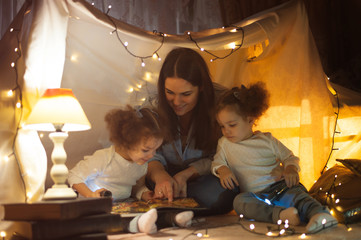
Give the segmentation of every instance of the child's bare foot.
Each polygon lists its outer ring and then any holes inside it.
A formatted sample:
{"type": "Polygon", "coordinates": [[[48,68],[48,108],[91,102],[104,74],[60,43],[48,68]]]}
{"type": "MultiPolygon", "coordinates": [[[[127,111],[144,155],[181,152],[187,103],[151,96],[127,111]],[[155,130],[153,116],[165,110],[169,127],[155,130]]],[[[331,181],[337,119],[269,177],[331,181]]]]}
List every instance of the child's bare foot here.
{"type": "Polygon", "coordinates": [[[281,211],[279,216],[282,221],[285,222],[285,220],[288,220],[289,224],[292,225],[299,225],[300,223],[300,219],[298,214],[298,210],[297,209],[293,207],[290,207],[281,211]]]}

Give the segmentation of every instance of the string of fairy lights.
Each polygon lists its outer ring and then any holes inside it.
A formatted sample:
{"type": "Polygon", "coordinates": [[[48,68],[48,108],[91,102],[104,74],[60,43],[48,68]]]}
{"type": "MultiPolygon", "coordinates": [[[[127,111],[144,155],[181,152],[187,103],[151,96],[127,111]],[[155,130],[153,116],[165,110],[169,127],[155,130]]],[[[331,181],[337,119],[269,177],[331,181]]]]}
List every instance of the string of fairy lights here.
{"type": "MultiPolygon", "coordinates": [[[[117,38],[120,43],[130,55],[136,58],[140,59],[141,65],[143,67],[145,67],[145,59],[153,58],[161,61],[162,59],[159,54],[159,51],[162,47],[164,43],[165,39],[168,35],[164,33],[154,30],[153,33],[161,37],[161,41],[159,47],[152,52],[152,54],[143,56],[138,55],[130,51],[128,42],[121,39],[119,35],[117,26],[112,17],[109,16],[109,13],[112,7],[113,6],[109,5],[105,14],[105,15],[112,24],[115,29],[110,34],[115,34],[117,38]]],[[[198,42],[194,38],[188,30],[187,35],[189,36],[189,40],[192,41],[199,50],[208,54],[212,56],[210,63],[218,59],[224,59],[228,57],[241,48],[243,44],[244,40],[244,28],[236,26],[229,32],[242,32],[241,43],[237,44],[233,42],[226,45],[230,48],[230,52],[224,56],[219,56],[200,46],[198,42]]],[[[94,3],[91,4],[94,5],[94,3]]]]}
{"type": "Polygon", "coordinates": [[[16,54],[16,58],[10,64],[11,68],[15,69],[14,70],[15,78],[15,87],[8,91],[7,94],[8,97],[18,96],[18,98],[14,98],[15,106],[15,121],[16,119],[17,114],[19,111],[18,120],[16,124],[16,129],[15,134],[13,138],[12,145],[12,153],[11,153],[5,158],[8,160],[13,156],[17,164],[20,174],[23,187],[24,187],[25,199],[27,199],[27,195],[25,180],[24,181],[21,165],[19,161],[19,159],[16,155],[15,146],[16,139],[18,135],[18,132],[21,127],[21,122],[23,115],[23,97],[21,85],[20,86],[19,80],[17,64],[22,55],[20,40],[19,36],[20,32],[20,29],[10,28],[10,33],[14,33],[16,37],[17,42],[17,46],[13,49],[16,54]]]}
{"type": "MultiPolygon", "coordinates": [[[[226,227],[239,226],[244,230],[249,233],[261,236],[265,236],[271,238],[277,238],[293,236],[297,236],[298,239],[306,239],[307,236],[315,234],[325,229],[329,226],[326,220],[322,220],[322,226],[318,230],[311,233],[305,233],[298,231],[297,232],[295,228],[291,228],[287,220],[283,221],[279,219],[276,224],[268,225],[266,226],[267,230],[266,232],[257,230],[255,225],[252,221],[244,219],[244,216],[241,214],[236,222],[232,222],[228,224],[223,224],[211,227],[200,228],[196,228],[192,231],[184,236],[182,239],[183,240],[196,236],[200,239],[204,239],[212,237],[216,237],[219,233],[218,228],[222,227],[222,228],[226,227]]],[[[232,232],[237,231],[233,230],[232,232]]],[[[264,226],[261,227],[264,228],[264,226]]]]}
{"type": "MultiPolygon", "coordinates": [[[[23,186],[25,190],[25,199],[28,199],[29,196],[26,190],[26,186],[20,163],[15,150],[15,142],[19,131],[23,113],[23,102],[22,89],[19,80],[17,64],[22,55],[20,46],[21,46],[19,37],[20,29],[10,28],[10,33],[15,34],[16,32],[17,46],[14,50],[16,57],[13,62],[10,63],[10,67],[14,69],[15,77],[15,87],[8,91],[8,97],[14,97],[16,103],[15,104],[15,120],[17,115],[19,116],[16,125],[16,133],[15,133],[12,145],[12,153],[4,157],[5,161],[7,161],[12,157],[14,157],[18,165],[23,186]]],[[[293,235],[299,235],[300,238],[306,238],[306,234],[297,232],[292,228],[290,228],[287,222],[277,222],[277,225],[270,225],[266,233],[257,231],[254,224],[250,224],[249,227],[246,227],[246,222],[241,214],[237,223],[233,223],[228,225],[239,225],[246,231],[259,235],[264,235],[270,237],[281,237],[293,235]]],[[[160,38],[159,46],[148,55],[141,56],[133,53],[129,48],[129,43],[121,39],[117,26],[113,19],[109,15],[109,11],[112,9],[110,4],[106,13],[104,13],[112,24],[114,29],[110,34],[115,34],[116,38],[125,49],[132,57],[140,59],[141,66],[145,68],[145,60],[152,58],[161,61],[162,59],[159,53],[160,49],[163,47],[167,34],[161,32],[153,31],[154,34],[160,38]]],[[[236,43],[226,44],[230,47],[230,52],[224,56],[219,56],[200,46],[196,39],[192,36],[191,32],[187,32],[188,39],[194,43],[196,48],[205,53],[211,56],[210,62],[220,59],[224,59],[230,56],[242,47],[244,40],[244,29],[241,27],[233,27],[232,32],[241,32],[242,36],[241,43],[237,45],[236,43]]],[[[340,149],[334,147],[335,134],[340,133],[336,130],[340,106],[337,91],[334,95],[337,101],[337,110],[335,113],[336,117],[332,140],[332,144],[330,153],[326,163],[321,172],[323,175],[333,151],[340,149]]],[[[186,239],[194,235],[200,238],[206,238],[210,236],[210,230],[213,228],[204,228],[195,230],[182,239],[186,239]]],[[[328,200],[332,200],[334,205],[338,204],[340,201],[332,191],[336,185],[336,180],[337,176],[335,176],[335,180],[330,189],[325,191],[327,204],[328,200]]],[[[0,236],[5,240],[6,235],[5,231],[1,231],[0,236]]],[[[323,225],[326,226],[326,221],[323,225]]]]}
{"type": "Polygon", "coordinates": [[[333,151],[338,150],[340,149],[334,147],[335,143],[335,134],[341,134],[341,132],[337,131],[338,124],[337,124],[339,116],[340,106],[338,93],[334,90],[336,92],[332,95],[336,98],[337,108],[335,112],[334,111],[335,116],[335,120],[333,132],[332,138],[331,149],[329,155],[325,164],[321,172],[321,175],[328,169],[327,166],[332,155],[333,151]]]}

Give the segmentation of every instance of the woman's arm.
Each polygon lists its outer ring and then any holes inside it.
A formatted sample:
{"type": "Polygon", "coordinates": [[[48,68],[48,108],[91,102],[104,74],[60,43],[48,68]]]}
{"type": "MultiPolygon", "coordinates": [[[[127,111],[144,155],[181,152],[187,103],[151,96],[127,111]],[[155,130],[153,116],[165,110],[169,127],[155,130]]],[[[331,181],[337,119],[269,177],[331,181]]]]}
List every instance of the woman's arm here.
{"type": "Polygon", "coordinates": [[[177,183],[178,185],[179,193],[179,197],[187,197],[187,181],[196,177],[199,176],[198,172],[196,168],[192,166],[189,167],[179,172],[175,175],[173,177],[177,183]]]}
{"type": "Polygon", "coordinates": [[[173,201],[173,198],[179,196],[178,184],[177,183],[166,171],[163,166],[159,161],[152,161],[148,163],[148,168],[147,177],[155,183],[154,193],[154,197],[157,198],[161,198],[166,197],[169,201],[173,201]]]}

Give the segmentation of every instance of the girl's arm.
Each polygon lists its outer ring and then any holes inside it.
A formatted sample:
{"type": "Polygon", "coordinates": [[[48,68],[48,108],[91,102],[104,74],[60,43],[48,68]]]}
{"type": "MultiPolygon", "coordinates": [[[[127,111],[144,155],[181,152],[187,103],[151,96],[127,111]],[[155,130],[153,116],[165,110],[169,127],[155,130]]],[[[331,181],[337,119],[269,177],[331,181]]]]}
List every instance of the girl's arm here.
{"type": "Polygon", "coordinates": [[[221,184],[223,188],[231,190],[235,188],[237,186],[239,186],[239,184],[236,178],[230,169],[226,166],[220,166],[216,171],[220,180],[221,184]]]}
{"type": "Polygon", "coordinates": [[[99,193],[107,189],[102,188],[97,190],[94,192],[93,192],[89,189],[85,183],[80,183],[76,184],[73,184],[72,187],[74,189],[81,195],[88,198],[93,197],[101,197],[99,193]]]}

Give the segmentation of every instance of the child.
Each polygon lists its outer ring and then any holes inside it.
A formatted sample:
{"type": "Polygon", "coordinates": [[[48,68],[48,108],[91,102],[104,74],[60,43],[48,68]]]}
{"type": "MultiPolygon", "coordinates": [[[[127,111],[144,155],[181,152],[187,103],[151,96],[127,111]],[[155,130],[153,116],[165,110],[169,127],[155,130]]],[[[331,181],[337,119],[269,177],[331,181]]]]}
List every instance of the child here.
{"type": "MultiPolygon", "coordinates": [[[[110,136],[110,140],[113,144],[111,147],[96,151],[92,156],[87,157],[76,165],[69,173],[68,183],[83,197],[101,197],[101,193],[105,191],[110,191],[115,201],[126,199],[132,196],[146,201],[153,198],[154,193],[146,188],[144,184],[144,180],[148,165],[147,161],[153,157],[157,149],[163,143],[163,133],[157,113],[147,108],[135,109],[128,106],[124,110],[120,109],[115,109],[106,114],[105,119],[110,136]]],[[[130,221],[129,226],[126,227],[128,231],[133,232],[156,233],[157,229],[155,223],[157,219],[157,211],[153,209],[146,213],[130,221]]],[[[187,212],[178,213],[175,217],[175,223],[179,226],[183,227],[189,225],[193,216],[193,212],[187,212]]]]}
{"type": "Polygon", "coordinates": [[[212,164],[212,173],[219,177],[222,187],[230,189],[239,186],[243,192],[236,196],[233,203],[234,208],[237,214],[243,214],[246,218],[275,223],[280,219],[283,221],[288,220],[290,225],[299,225],[301,221],[308,222],[306,229],[309,233],[318,231],[323,228],[337,224],[337,220],[317,201],[310,196],[304,186],[299,183],[299,158],[268,132],[253,131],[254,122],[269,108],[269,95],[263,84],[259,82],[248,87],[234,88],[225,93],[221,98],[216,109],[217,120],[222,129],[223,137],[219,139],[217,151],[212,164]],[[245,186],[240,186],[241,182],[245,186]]]}

